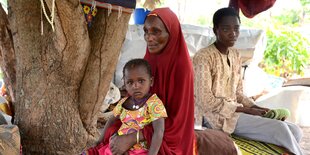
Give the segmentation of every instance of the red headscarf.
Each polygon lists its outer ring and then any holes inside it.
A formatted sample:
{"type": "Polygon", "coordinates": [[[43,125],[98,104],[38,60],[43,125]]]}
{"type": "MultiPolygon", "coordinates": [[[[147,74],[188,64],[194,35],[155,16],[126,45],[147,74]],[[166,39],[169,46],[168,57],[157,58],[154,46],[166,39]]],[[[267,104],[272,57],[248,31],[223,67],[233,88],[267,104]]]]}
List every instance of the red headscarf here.
{"type": "MultiPolygon", "coordinates": [[[[164,137],[159,154],[167,155],[174,154],[190,155],[193,154],[194,130],[194,97],[193,74],[192,65],[187,48],[177,16],[168,8],[161,8],[153,10],[150,14],[156,14],[163,22],[169,33],[169,39],[167,44],[160,54],[152,54],[147,50],[144,59],[146,59],[150,64],[154,78],[154,83],[151,89],[152,93],[156,93],[163,102],[167,111],[168,116],[165,120],[165,130],[164,137]]],[[[143,130],[144,136],[150,145],[152,135],[152,131],[150,125],[143,130]]]]}

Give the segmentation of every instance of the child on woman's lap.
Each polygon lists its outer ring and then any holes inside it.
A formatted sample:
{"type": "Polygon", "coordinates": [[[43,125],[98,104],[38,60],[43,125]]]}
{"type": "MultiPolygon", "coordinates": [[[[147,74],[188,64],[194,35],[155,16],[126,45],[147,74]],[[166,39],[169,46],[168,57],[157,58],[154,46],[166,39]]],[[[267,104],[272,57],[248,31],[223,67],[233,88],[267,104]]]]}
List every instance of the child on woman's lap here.
{"type": "MultiPolygon", "coordinates": [[[[161,145],[162,140],[164,131],[164,117],[168,117],[164,106],[161,100],[157,96],[156,94],[150,94],[149,91],[153,83],[153,78],[151,75],[151,70],[148,62],[142,59],[133,59],[126,63],[123,69],[124,83],[125,88],[129,96],[121,99],[117,105],[113,110],[114,116],[109,119],[105,126],[102,134],[100,140],[101,141],[104,136],[106,130],[113,124],[116,119],[120,119],[122,123],[120,128],[116,134],[123,135],[137,132],[137,142],[129,151],[128,149],[128,154],[157,154],[159,149],[161,145]],[[154,131],[151,144],[147,144],[146,141],[139,141],[139,130],[144,128],[144,126],[150,124],[148,123],[152,123],[154,131]]],[[[108,144],[98,150],[98,154],[112,154],[108,144]]]]}

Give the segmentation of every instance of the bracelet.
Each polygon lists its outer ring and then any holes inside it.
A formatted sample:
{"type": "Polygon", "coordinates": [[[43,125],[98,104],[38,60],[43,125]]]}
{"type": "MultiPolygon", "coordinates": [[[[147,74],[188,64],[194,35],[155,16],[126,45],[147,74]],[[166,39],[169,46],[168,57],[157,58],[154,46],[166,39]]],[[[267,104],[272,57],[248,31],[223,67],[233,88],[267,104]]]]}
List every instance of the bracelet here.
{"type": "Polygon", "coordinates": [[[138,129],[136,137],[137,143],[138,145],[139,143],[139,131],[138,129]]]}

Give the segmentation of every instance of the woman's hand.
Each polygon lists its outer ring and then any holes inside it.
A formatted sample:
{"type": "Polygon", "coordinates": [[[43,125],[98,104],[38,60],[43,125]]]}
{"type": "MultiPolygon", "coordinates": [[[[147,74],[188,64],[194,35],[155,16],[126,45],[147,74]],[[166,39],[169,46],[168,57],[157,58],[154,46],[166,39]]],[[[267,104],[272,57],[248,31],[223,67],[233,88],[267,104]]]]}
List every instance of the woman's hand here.
{"type": "Polygon", "coordinates": [[[113,155],[122,155],[126,153],[135,143],[136,139],[133,135],[137,135],[134,133],[131,134],[119,136],[117,135],[113,135],[110,139],[110,148],[113,155]]]}

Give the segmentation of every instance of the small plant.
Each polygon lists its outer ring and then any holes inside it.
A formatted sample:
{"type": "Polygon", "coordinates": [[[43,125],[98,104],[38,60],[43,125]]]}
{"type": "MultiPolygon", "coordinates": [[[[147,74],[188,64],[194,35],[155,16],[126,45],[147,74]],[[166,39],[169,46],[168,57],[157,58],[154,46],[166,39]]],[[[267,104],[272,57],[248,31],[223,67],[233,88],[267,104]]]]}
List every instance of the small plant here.
{"type": "Polygon", "coordinates": [[[304,69],[309,62],[310,54],[310,42],[298,32],[291,30],[293,29],[282,27],[272,28],[267,29],[267,35],[268,39],[267,46],[266,50],[264,54],[264,59],[260,66],[267,72],[274,75],[283,77],[287,78],[295,74],[303,76],[304,72],[303,73],[304,69]]]}

